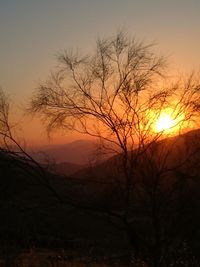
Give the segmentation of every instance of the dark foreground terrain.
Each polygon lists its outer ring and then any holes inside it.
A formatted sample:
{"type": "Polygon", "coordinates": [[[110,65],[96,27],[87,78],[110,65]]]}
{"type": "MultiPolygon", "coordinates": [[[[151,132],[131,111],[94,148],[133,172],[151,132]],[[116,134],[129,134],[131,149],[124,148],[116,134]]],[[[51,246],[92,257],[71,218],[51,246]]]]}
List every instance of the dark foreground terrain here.
{"type": "Polygon", "coordinates": [[[178,137],[160,141],[149,148],[138,158],[135,170],[132,190],[131,207],[124,218],[123,174],[120,170],[120,155],[113,157],[97,166],[80,170],[71,177],[60,175],[39,167],[19,157],[14,157],[8,153],[1,151],[0,156],[0,256],[1,260],[0,266],[59,266],[148,266],[199,266],[200,260],[200,233],[199,229],[200,221],[200,153],[199,130],[178,137]]]}

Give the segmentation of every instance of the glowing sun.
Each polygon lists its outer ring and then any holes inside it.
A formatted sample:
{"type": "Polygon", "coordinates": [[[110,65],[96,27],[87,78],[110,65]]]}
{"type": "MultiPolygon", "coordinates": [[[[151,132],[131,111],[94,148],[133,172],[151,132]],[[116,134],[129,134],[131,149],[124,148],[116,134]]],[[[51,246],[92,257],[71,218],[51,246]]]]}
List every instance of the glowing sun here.
{"type": "Polygon", "coordinates": [[[171,129],[172,128],[176,125],[177,122],[168,114],[166,113],[161,113],[155,124],[155,128],[156,132],[159,132],[171,129]]]}

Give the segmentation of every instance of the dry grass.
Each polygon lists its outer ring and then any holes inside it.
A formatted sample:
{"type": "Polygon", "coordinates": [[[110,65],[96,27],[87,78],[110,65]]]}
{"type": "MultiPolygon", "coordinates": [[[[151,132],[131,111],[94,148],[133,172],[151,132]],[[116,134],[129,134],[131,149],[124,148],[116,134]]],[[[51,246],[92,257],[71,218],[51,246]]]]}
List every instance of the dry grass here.
{"type": "Polygon", "coordinates": [[[29,251],[24,251],[19,254],[11,255],[4,255],[3,259],[0,260],[0,267],[137,267],[141,267],[145,266],[141,264],[129,264],[121,261],[117,257],[113,259],[104,258],[100,259],[93,257],[80,256],[64,253],[55,252],[44,250],[31,250],[29,251]]]}

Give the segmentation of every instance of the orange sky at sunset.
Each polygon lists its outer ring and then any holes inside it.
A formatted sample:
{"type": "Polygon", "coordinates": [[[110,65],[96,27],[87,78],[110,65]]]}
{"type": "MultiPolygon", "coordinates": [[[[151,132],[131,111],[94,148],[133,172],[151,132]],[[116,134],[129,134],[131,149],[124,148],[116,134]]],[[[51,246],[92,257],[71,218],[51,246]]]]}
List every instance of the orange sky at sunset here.
{"type": "MultiPolygon", "coordinates": [[[[151,1],[147,0],[127,0],[123,1],[119,0],[102,1],[92,0],[87,0],[63,1],[65,0],[51,1],[46,0],[38,1],[25,0],[13,1],[9,0],[0,2],[0,29],[1,33],[0,54],[1,61],[0,66],[0,85],[8,95],[14,107],[12,109],[12,116],[13,120],[20,120],[21,133],[19,130],[17,135],[23,135],[26,141],[32,145],[49,143],[43,124],[37,119],[21,116],[25,113],[22,109],[26,106],[39,82],[47,79],[51,71],[56,68],[57,62],[55,57],[57,53],[71,47],[78,48],[84,53],[91,52],[95,45],[95,41],[98,36],[102,37],[115,34],[117,29],[124,28],[128,34],[146,42],[156,42],[155,50],[159,55],[162,54],[168,58],[170,75],[174,75],[177,73],[186,73],[193,70],[200,71],[200,0],[173,0],[165,1],[155,0],[151,1]]],[[[52,135],[51,143],[66,143],[82,137],[77,134],[68,133],[66,134],[57,132],[52,135]]]]}

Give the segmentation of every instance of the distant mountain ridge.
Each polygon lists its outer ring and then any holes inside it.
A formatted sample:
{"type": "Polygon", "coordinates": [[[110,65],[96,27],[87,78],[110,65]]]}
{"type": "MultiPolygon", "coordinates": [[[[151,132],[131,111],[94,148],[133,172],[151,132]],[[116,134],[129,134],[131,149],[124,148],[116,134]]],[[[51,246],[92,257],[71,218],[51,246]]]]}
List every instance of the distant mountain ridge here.
{"type": "Polygon", "coordinates": [[[55,161],[57,165],[58,164],[65,162],[80,165],[85,165],[94,157],[96,148],[96,145],[94,141],[86,140],[78,140],[73,142],[65,144],[43,146],[36,149],[35,149],[34,153],[32,153],[36,159],[40,160],[44,160],[45,157],[49,157],[50,161],[55,161]]]}
{"type": "MultiPolygon", "coordinates": [[[[145,167],[144,166],[150,164],[148,158],[152,158],[158,169],[161,162],[159,164],[159,160],[164,160],[166,165],[170,166],[170,168],[178,168],[179,162],[187,161],[185,163],[188,169],[192,168],[195,159],[196,163],[200,157],[200,129],[196,129],[198,130],[193,130],[186,133],[171,137],[166,138],[155,142],[148,148],[146,152],[142,153],[139,159],[138,165],[139,165],[137,172],[145,167]],[[187,156],[187,154],[190,155],[192,156],[187,156]]],[[[96,165],[83,168],[79,170],[73,174],[76,178],[87,179],[96,179],[98,180],[106,177],[112,180],[123,176],[121,154],[118,154],[101,163],[96,165]]],[[[137,153],[137,147],[132,154],[137,153]]]]}
{"type": "Polygon", "coordinates": [[[69,164],[82,165],[83,167],[88,166],[92,164],[97,164],[106,160],[110,157],[113,156],[114,152],[112,152],[112,150],[108,153],[102,153],[102,149],[100,152],[99,147],[98,140],[77,140],[70,143],[65,144],[53,145],[48,145],[39,147],[30,152],[32,156],[37,160],[41,162],[45,162],[45,160],[49,161],[53,163],[53,161],[56,165],[59,164],[64,163],[69,164]]]}
{"type": "Polygon", "coordinates": [[[62,163],[53,164],[53,165],[48,167],[48,170],[54,172],[58,174],[69,176],[73,175],[73,174],[78,172],[82,169],[85,168],[85,165],[81,165],[68,162],[60,162],[62,163]]]}
{"type": "MultiPolygon", "coordinates": [[[[45,146],[40,148],[39,152],[44,158],[44,154],[52,160],[52,168],[50,165],[50,169],[54,172],[64,175],[77,177],[83,179],[101,178],[101,176],[113,178],[119,175],[121,171],[120,166],[121,160],[119,154],[114,156],[110,153],[109,157],[103,156],[103,160],[95,161],[97,150],[97,145],[94,141],[86,140],[78,140],[71,143],[62,145],[55,145],[45,146]]],[[[171,146],[171,150],[170,153],[173,160],[178,157],[183,156],[183,151],[184,149],[186,154],[188,149],[194,149],[200,135],[200,130],[196,129],[180,135],[163,139],[154,143],[154,149],[156,145],[156,150],[162,150],[164,146],[171,146]],[[187,143],[188,148],[184,147],[187,143]]],[[[152,153],[160,153],[162,152],[154,152],[152,153]]],[[[37,160],[38,159],[38,155],[36,155],[37,160]]],[[[133,150],[137,152],[137,149],[133,150]]]]}

